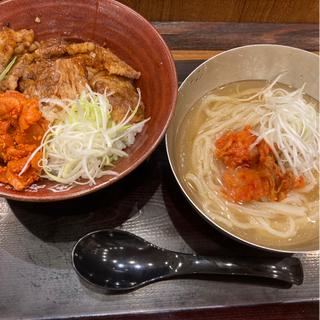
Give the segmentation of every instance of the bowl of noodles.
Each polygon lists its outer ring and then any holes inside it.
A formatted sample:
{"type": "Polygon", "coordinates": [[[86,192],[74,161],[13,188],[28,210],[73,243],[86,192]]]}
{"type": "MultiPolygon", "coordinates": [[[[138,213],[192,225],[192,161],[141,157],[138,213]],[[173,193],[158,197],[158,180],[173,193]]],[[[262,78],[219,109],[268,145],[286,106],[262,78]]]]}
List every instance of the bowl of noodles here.
{"type": "Polygon", "coordinates": [[[175,114],[168,129],[166,139],[167,151],[171,167],[177,181],[187,198],[202,216],[214,226],[233,238],[262,249],[284,252],[311,252],[319,249],[319,85],[319,56],[296,48],[277,45],[251,45],[230,50],[211,58],[194,70],[180,86],[175,114]]]}
{"type": "Polygon", "coordinates": [[[0,3],[0,195],[10,199],[25,201],[56,201],[82,196],[110,185],[128,174],[146,159],[162,139],[174,109],[177,92],[177,82],[175,68],[169,49],[159,34],[149,22],[130,8],[114,0],[96,1],[63,1],[9,0],[0,3]]]}

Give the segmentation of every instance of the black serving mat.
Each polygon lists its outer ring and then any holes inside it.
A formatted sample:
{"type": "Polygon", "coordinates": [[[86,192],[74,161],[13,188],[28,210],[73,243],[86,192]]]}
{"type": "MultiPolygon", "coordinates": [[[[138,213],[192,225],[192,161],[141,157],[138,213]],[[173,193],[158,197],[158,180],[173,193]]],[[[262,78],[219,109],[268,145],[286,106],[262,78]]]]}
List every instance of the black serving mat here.
{"type": "MultiPolygon", "coordinates": [[[[300,286],[287,287],[275,282],[244,278],[234,278],[217,276],[208,278],[170,280],[153,284],[128,294],[105,294],[93,291],[80,282],[71,265],[71,249],[77,239],[86,233],[101,228],[118,228],[130,231],[162,247],[183,252],[194,252],[205,255],[223,255],[260,256],[268,253],[250,248],[227,238],[204,221],[185,199],[173,177],[167,159],[163,141],[153,155],[125,179],[106,189],[83,198],[57,203],[40,204],[24,203],[0,199],[0,319],[50,318],[124,314],[224,307],[277,303],[312,301],[318,300],[319,253],[315,253],[295,255],[302,260],[305,276],[304,283],[300,286]]],[[[176,63],[180,81],[201,61],[181,61],[176,63]]]]}

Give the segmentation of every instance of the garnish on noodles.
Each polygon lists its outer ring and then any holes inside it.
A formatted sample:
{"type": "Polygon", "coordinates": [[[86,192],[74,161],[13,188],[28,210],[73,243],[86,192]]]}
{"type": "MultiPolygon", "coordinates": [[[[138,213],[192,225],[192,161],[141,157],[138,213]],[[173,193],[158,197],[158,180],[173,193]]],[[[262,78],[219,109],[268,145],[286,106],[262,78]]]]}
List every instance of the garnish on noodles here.
{"type": "Polygon", "coordinates": [[[266,244],[273,242],[275,246],[304,241],[313,238],[317,232],[319,217],[319,119],[318,102],[304,93],[304,85],[299,90],[279,83],[280,76],[270,82],[262,81],[244,81],[223,86],[212,91],[200,99],[187,114],[179,129],[177,139],[177,150],[180,169],[187,187],[201,208],[210,218],[244,238],[266,244]]]}
{"type": "MultiPolygon", "coordinates": [[[[216,153],[216,157],[224,162],[226,169],[223,175],[223,193],[226,198],[233,201],[241,203],[255,200],[258,201],[279,201],[285,198],[290,191],[296,188],[300,188],[304,186],[304,176],[295,177],[289,169],[283,173],[277,162],[275,157],[267,143],[263,140],[256,144],[257,137],[251,133],[251,126],[247,126],[241,131],[226,133],[215,141],[216,153]]],[[[274,149],[278,149],[276,144],[274,149]]]]}

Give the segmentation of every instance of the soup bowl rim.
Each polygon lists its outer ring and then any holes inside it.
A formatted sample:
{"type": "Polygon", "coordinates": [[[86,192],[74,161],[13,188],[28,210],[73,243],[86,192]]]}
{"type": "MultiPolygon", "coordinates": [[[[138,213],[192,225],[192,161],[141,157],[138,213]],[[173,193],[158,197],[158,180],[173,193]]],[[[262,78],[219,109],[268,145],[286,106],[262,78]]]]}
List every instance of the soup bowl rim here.
{"type": "MultiPolygon", "coordinates": [[[[229,237],[239,242],[250,246],[251,247],[261,249],[265,251],[271,252],[292,254],[297,253],[318,253],[320,250],[320,248],[316,249],[306,249],[302,250],[296,249],[283,249],[271,247],[247,240],[240,236],[238,236],[232,232],[228,230],[221,224],[215,222],[213,218],[210,218],[191,196],[187,193],[186,188],[183,184],[182,181],[174,165],[173,154],[171,157],[171,152],[169,144],[169,130],[174,118],[174,115],[165,136],[165,142],[167,155],[170,166],[176,181],[178,184],[184,195],[192,206],[195,208],[197,213],[214,227],[229,237]]],[[[234,48],[222,52],[217,54],[206,60],[193,70],[184,80],[180,85],[178,89],[178,98],[181,91],[184,87],[190,80],[190,78],[200,70],[206,65],[218,57],[247,48],[260,47],[276,47],[290,49],[307,54],[318,57],[318,55],[314,53],[297,48],[289,46],[274,44],[254,44],[252,45],[247,45],[234,48]]],[[[174,129],[177,131],[178,127],[174,129]]]]}

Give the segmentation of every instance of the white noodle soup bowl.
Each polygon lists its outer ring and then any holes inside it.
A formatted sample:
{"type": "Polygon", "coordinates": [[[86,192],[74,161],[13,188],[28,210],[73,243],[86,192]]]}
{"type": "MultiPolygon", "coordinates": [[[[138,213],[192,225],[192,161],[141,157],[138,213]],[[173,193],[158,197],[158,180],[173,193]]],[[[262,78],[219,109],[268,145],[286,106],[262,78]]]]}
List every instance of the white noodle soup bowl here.
{"type": "Polygon", "coordinates": [[[183,82],[180,86],[174,115],[167,130],[166,139],[166,144],[167,152],[171,168],[178,183],[184,194],[200,215],[204,218],[212,225],[230,237],[257,248],[276,252],[295,253],[300,252],[305,253],[319,250],[319,233],[315,235],[314,240],[293,245],[289,244],[283,247],[262,245],[257,242],[250,241],[237,235],[206,213],[187,187],[178,166],[179,162],[179,158],[176,152],[177,135],[180,126],[187,113],[194,104],[202,97],[210,91],[224,85],[239,81],[250,80],[272,80],[281,73],[284,73],[279,81],[284,84],[297,88],[305,84],[305,93],[319,101],[319,56],[313,53],[302,50],[297,48],[279,45],[270,45],[258,44],[240,47],[229,50],[219,54],[207,60],[194,70],[183,82]]]}

